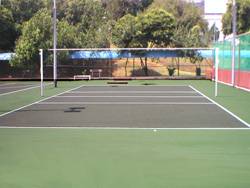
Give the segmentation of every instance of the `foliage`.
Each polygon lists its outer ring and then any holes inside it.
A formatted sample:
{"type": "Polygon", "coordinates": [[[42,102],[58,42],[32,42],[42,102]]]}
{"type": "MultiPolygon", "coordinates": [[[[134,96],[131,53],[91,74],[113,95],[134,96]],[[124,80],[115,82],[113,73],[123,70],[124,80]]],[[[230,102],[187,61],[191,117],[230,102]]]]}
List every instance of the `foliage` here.
{"type": "Polygon", "coordinates": [[[109,12],[114,20],[117,20],[127,14],[131,14],[135,16],[136,15],[146,9],[153,1],[154,0],[101,0],[103,7],[105,7],[106,11],[109,12]]]}
{"type": "Polygon", "coordinates": [[[7,9],[1,6],[0,7],[0,26],[1,24],[0,31],[0,37],[1,35],[0,44],[0,51],[8,51],[13,49],[14,47],[15,40],[16,36],[16,30],[13,17],[10,11],[7,9]]]}
{"type": "Polygon", "coordinates": [[[43,6],[45,5],[43,0],[3,0],[2,4],[12,12],[14,19],[17,24],[20,24],[24,22],[24,21],[28,21],[37,11],[45,7],[43,6]]]}
{"type": "Polygon", "coordinates": [[[74,25],[77,29],[78,37],[77,35],[78,41],[75,47],[107,47],[109,44],[109,39],[110,35],[109,35],[111,28],[111,24],[110,19],[108,14],[106,14],[105,10],[102,5],[99,1],[87,0],[62,0],[58,6],[58,18],[59,20],[63,19],[69,23],[70,25],[74,25]]]}
{"type": "Polygon", "coordinates": [[[135,17],[129,14],[125,16],[118,20],[114,28],[113,34],[114,42],[117,46],[122,47],[144,47],[144,48],[156,46],[168,46],[171,42],[173,34],[175,23],[174,18],[168,13],[164,10],[160,9],[151,9],[145,13],[139,15],[135,17]]]}
{"type": "Polygon", "coordinates": [[[23,25],[22,30],[22,34],[17,43],[15,53],[16,51],[16,57],[12,60],[13,65],[23,67],[29,68],[33,68],[35,66],[39,66],[37,65],[39,58],[38,49],[46,49],[52,46],[51,39],[51,19],[50,14],[47,10],[43,9],[36,14],[27,22],[23,25]],[[36,64],[31,63],[36,62],[36,64]]]}
{"type": "MultiPolygon", "coordinates": [[[[51,16],[49,10],[43,9],[36,13],[29,21],[24,24],[22,30],[22,34],[17,43],[16,48],[16,57],[12,60],[13,65],[24,68],[29,68],[35,70],[39,65],[39,58],[38,49],[47,49],[52,47],[52,29],[51,16]]],[[[77,32],[76,28],[70,25],[65,21],[58,21],[58,48],[69,47],[73,47],[76,45],[77,37],[77,32]]]]}
{"type": "Polygon", "coordinates": [[[176,21],[176,26],[175,28],[173,40],[171,46],[174,47],[190,47],[194,46],[193,41],[194,38],[194,33],[191,31],[195,28],[199,28],[199,35],[195,35],[195,37],[197,37],[200,39],[194,39],[200,41],[200,43],[196,43],[195,46],[196,45],[200,47],[208,45],[209,41],[207,36],[206,36],[208,31],[207,22],[205,21],[199,8],[198,8],[192,3],[181,0],[174,0],[176,1],[168,0],[155,0],[153,4],[152,3],[152,7],[157,8],[161,7],[162,8],[173,15],[176,21]]]}
{"type": "Polygon", "coordinates": [[[138,43],[139,47],[151,47],[153,46],[164,47],[168,46],[171,42],[175,25],[175,21],[173,17],[169,13],[162,9],[152,9],[143,14],[138,15],[137,26],[136,39],[138,43]]]}
{"type": "MultiPolygon", "coordinates": [[[[248,32],[250,29],[250,19],[249,21],[250,13],[250,0],[237,0],[237,33],[240,34],[246,32],[248,32]]],[[[228,5],[226,13],[223,15],[222,24],[223,22],[223,27],[222,29],[224,34],[227,35],[228,35],[232,33],[232,3],[231,1],[228,5]]]]}
{"type": "Polygon", "coordinates": [[[128,14],[126,15],[117,21],[113,30],[112,37],[114,44],[119,47],[125,48],[129,47],[133,47],[133,41],[136,35],[136,28],[135,28],[137,20],[136,21],[136,17],[135,17],[130,14],[128,14]]]}

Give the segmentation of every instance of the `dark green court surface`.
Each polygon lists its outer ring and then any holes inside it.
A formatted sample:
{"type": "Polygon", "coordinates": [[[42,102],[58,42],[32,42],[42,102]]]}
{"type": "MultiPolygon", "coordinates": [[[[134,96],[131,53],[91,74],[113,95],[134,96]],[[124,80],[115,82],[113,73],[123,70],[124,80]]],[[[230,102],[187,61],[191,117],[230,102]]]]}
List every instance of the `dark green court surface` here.
{"type": "Polygon", "coordinates": [[[0,96],[7,95],[13,93],[22,91],[34,88],[39,87],[39,84],[34,82],[0,82],[0,96]]]}
{"type": "Polygon", "coordinates": [[[0,125],[8,127],[88,127],[123,128],[241,128],[248,127],[237,119],[192,88],[193,87],[179,85],[173,86],[83,86],[65,93],[53,97],[6,115],[0,118],[0,125]]]}
{"type": "Polygon", "coordinates": [[[97,188],[125,188],[129,187],[146,188],[167,188],[165,187],[178,188],[182,187],[189,188],[209,188],[213,187],[220,188],[245,188],[250,186],[250,132],[246,130],[205,130],[201,131],[193,130],[180,130],[176,131],[170,130],[159,130],[155,132],[151,130],[99,130],[73,129],[0,129],[0,187],[9,188],[67,188],[71,187],[78,188],[86,187],[97,188]]]}
{"type": "Polygon", "coordinates": [[[45,97],[41,98],[39,88],[24,91],[0,96],[0,148],[0,188],[80,188],[84,187],[99,188],[126,188],[130,187],[145,188],[169,188],[212,188],[243,188],[250,187],[250,129],[246,126],[250,122],[249,113],[250,97],[249,92],[242,91],[234,88],[219,84],[219,96],[214,98],[214,83],[209,81],[151,81],[129,81],[128,86],[106,86],[107,81],[75,82],[59,82],[59,87],[55,88],[51,85],[45,87],[45,97]],[[246,125],[225,111],[227,109],[245,121],[246,125]],[[225,108],[225,110],[202,95],[198,91],[203,93],[225,108]],[[197,91],[188,86],[193,86],[197,91]],[[38,101],[38,103],[28,106],[38,101]],[[156,86],[160,84],[165,86],[156,86]],[[173,128],[178,130],[168,129],[173,128]]]}

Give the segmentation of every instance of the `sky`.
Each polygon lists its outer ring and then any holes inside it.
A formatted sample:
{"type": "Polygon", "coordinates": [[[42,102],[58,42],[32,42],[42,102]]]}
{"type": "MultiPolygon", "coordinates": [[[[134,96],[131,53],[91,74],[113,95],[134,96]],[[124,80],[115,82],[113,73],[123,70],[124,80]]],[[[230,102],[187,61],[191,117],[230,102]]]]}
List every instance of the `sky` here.
{"type": "Polygon", "coordinates": [[[228,1],[229,0],[205,0],[205,13],[225,13],[226,11],[226,5],[228,1]]]}

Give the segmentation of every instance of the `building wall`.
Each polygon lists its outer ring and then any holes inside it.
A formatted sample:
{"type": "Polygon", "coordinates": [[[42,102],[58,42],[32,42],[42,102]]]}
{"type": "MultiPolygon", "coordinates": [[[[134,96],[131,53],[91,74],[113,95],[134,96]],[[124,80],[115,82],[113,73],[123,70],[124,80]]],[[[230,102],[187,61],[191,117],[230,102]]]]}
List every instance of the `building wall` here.
{"type": "Polygon", "coordinates": [[[218,28],[220,32],[220,36],[219,40],[223,40],[224,36],[223,37],[222,26],[222,18],[224,13],[226,12],[228,0],[217,0],[215,3],[215,0],[204,0],[204,18],[208,21],[209,25],[209,29],[210,28],[215,24],[217,28],[218,28]]]}

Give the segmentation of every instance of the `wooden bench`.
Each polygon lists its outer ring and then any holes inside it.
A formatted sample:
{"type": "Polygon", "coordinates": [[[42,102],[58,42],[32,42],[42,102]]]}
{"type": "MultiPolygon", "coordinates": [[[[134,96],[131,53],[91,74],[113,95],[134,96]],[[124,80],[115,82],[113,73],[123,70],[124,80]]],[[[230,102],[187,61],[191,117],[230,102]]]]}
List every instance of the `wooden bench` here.
{"type": "Polygon", "coordinates": [[[91,75],[74,75],[74,80],[80,79],[84,80],[82,79],[86,80],[85,79],[91,80],[91,75]]]}
{"type": "Polygon", "coordinates": [[[94,77],[96,73],[97,74],[98,74],[99,79],[101,77],[102,69],[90,69],[91,76],[94,77]]]}

